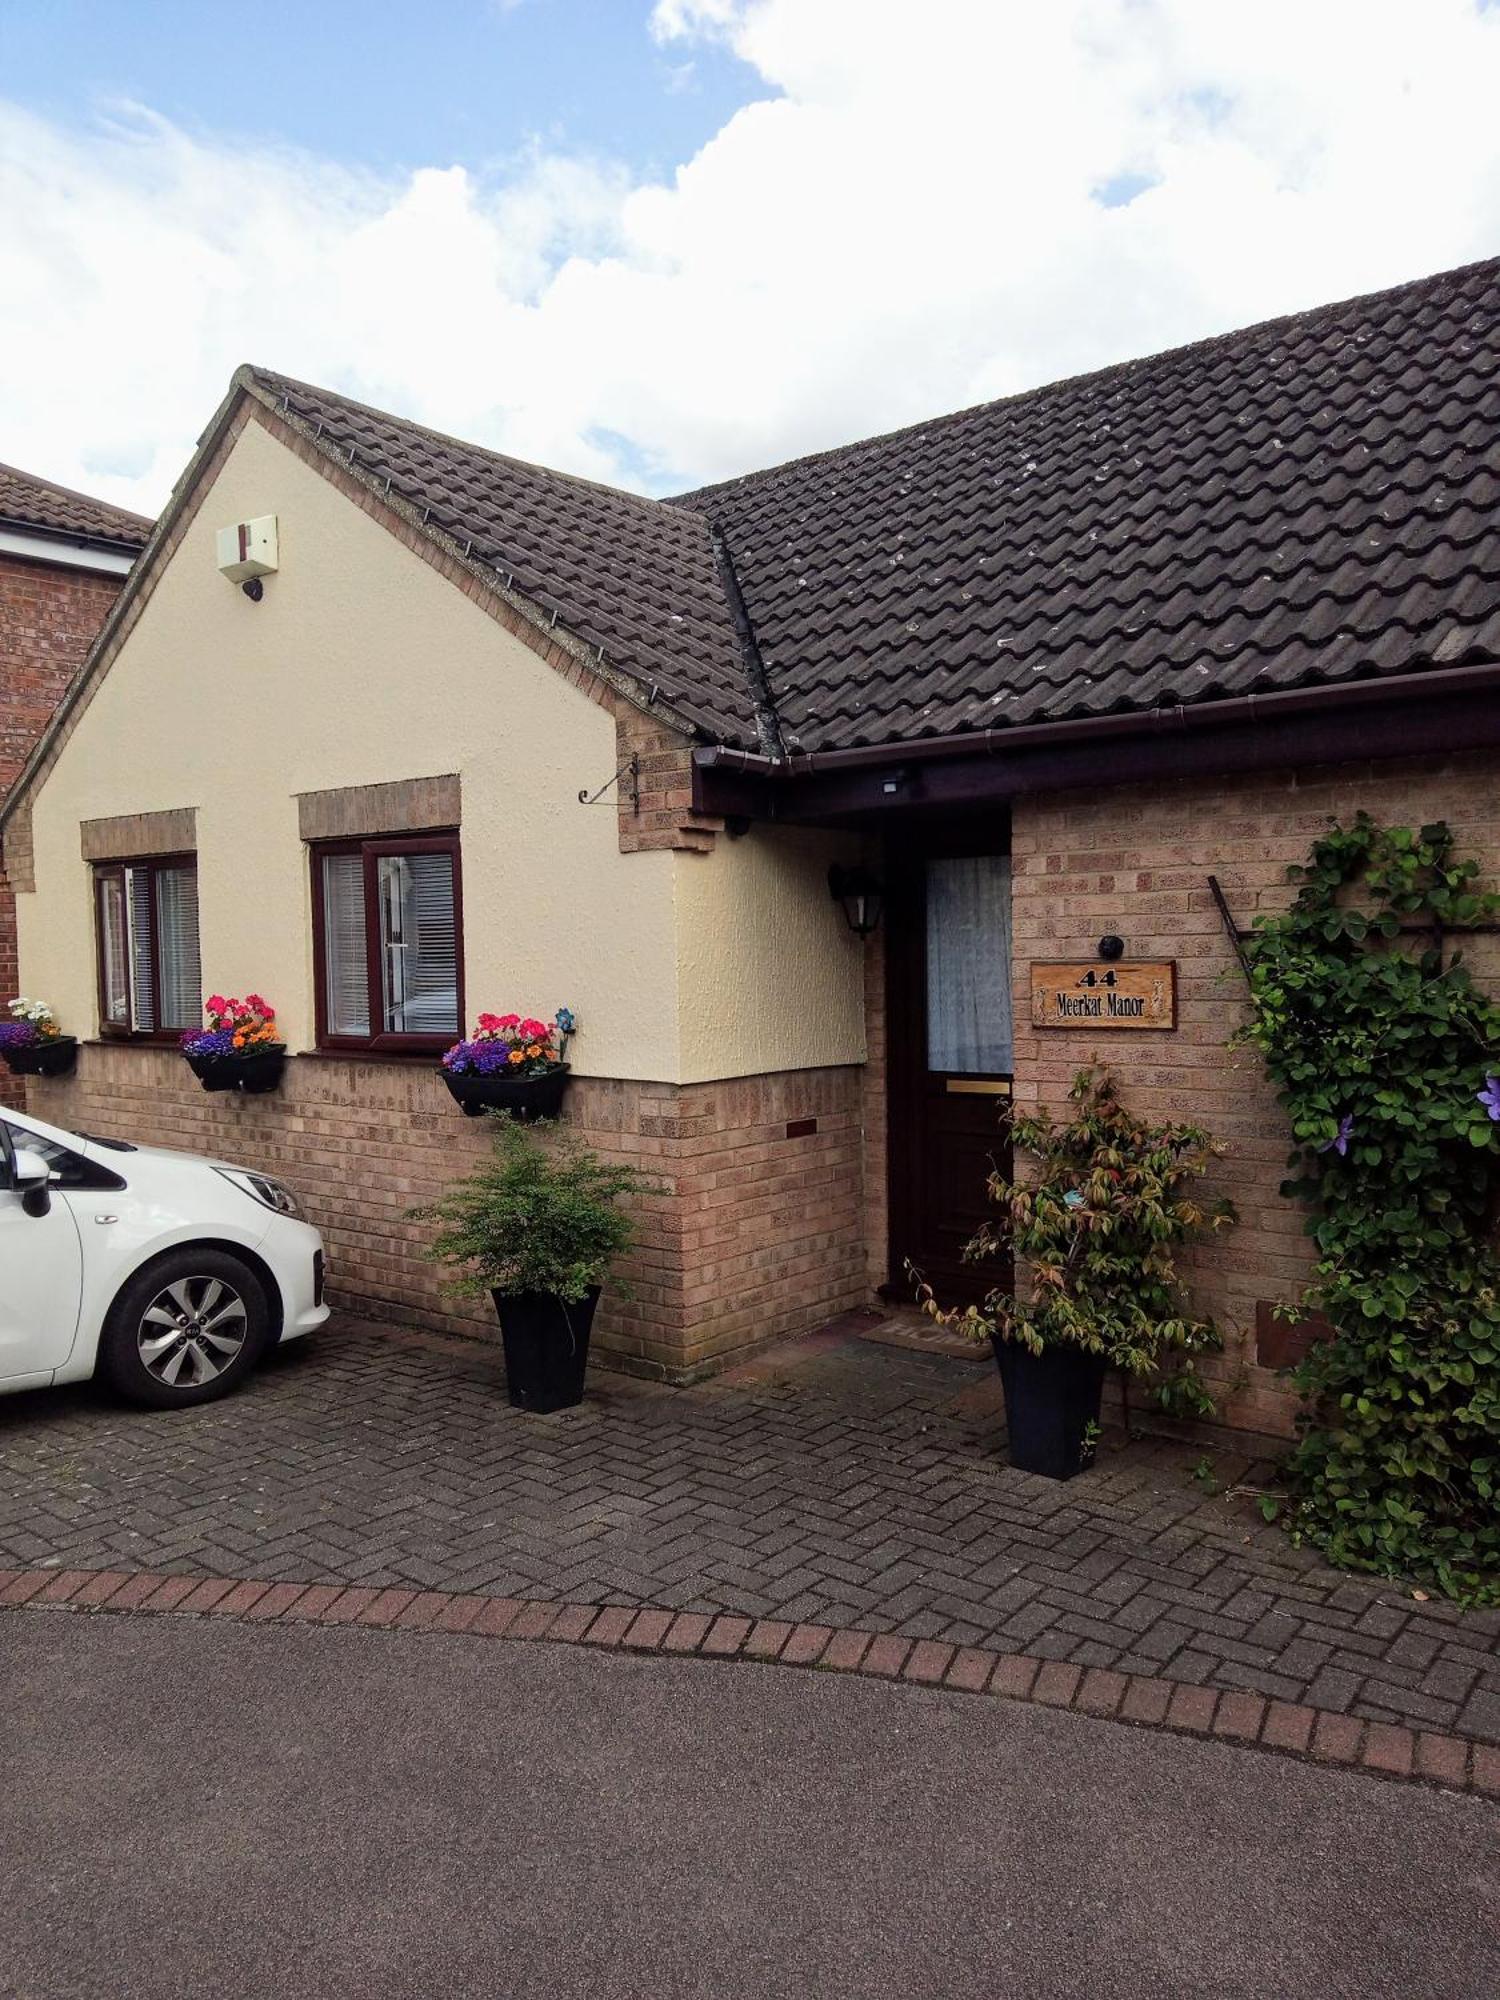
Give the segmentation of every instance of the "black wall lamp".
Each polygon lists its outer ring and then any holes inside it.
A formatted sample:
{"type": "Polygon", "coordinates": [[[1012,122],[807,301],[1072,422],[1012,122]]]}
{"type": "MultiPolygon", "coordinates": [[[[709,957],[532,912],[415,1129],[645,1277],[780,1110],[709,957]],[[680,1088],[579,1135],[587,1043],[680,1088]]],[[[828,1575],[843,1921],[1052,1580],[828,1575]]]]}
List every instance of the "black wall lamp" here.
{"type": "Polygon", "coordinates": [[[883,907],[883,887],[877,878],[862,865],[847,866],[836,863],[829,868],[828,882],[832,898],[841,905],[849,927],[859,937],[866,938],[878,927],[883,907]]]}

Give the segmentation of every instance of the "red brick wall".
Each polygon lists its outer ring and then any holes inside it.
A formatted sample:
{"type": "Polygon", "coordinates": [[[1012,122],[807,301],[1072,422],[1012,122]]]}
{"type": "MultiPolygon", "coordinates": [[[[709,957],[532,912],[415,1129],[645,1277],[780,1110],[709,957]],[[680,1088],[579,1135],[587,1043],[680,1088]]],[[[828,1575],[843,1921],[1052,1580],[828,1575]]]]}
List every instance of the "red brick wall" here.
{"type": "MultiPolygon", "coordinates": [[[[1500,879],[1500,758],[1490,753],[1440,762],[1354,766],[1017,802],[1013,821],[1017,1017],[1016,1098],[1020,1105],[1061,1103],[1074,1071],[1097,1051],[1126,1079],[1129,1103],[1147,1113],[1202,1122],[1231,1147],[1218,1179],[1239,1204],[1241,1224],[1190,1259],[1198,1302],[1220,1318],[1230,1340],[1215,1370],[1224,1421],[1249,1429],[1289,1432],[1296,1403],[1282,1378],[1256,1363],[1256,1305],[1295,1296],[1310,1264],[1302,1211],[1277,1194],[1290,1144],[1284,1118],[1251,1052],[1229,1052],[1226,1038],[1245,1016],[1243,981],[1205,881],[1216,873],[1240,925],[1290,899],[1285,874],[1330,822],[1365,808],[1386,822],[1415,825],[1445,817],[1495,881],[1500,879]],[[1025,1017],[1031,959],[1092,957],[1099,935],[1120,932],[1132,959],[1176,958],[1179,969],[1179,1026],[1173,1034],[1034,1031],[1025,1017]]],[[[1500,979],[1500,939],[1475,939],[1468,954],[1476,969],[1500,979]]]]}
{"type": "MultiPolygon", "coordinates": [[[[858,1068],[806,1070],[687,1086],[579,1078],[566,1103],[568,1119],[604,1156],[629,1161],[655,1177],[659,1190],[639,1199],[640,1242],[617,1274],[631,1288],[608,1287],[598,1323],[598,1345],[620,1366],[681,1381],[703,1374],[756,1343],[806,1330],[865,1298],[858,1068]],[[786,1126],[810,1120],[817,1130],[789,1138],[786,1126]]],[[[229,1158],[281,1175],[299,1191],[328,1242],[331,1294],[338,1300],[411,1323],[494,1334],[489,1302],[455,1302],[440,1292],[442,1274],[420,1255],[431,1230],[406,1214],[481,1155],[487,1143],[484,1121],[464,1119],[431,1066],[304,1056],[290,1059],[281,1091],[259,1099],[203,1093],[176,1052],[152,1046],[84,1046],[74,1079],[29,1085],[31,1112],[59,1124],[229,1158]]]]}
{"type": "MultiPolygon", "coordinates": [[[[887,1283],[889,1270],[888,1095],[886,965],[886,928],[883,924],[865,941],[864,992],[866,1030],[866,1062],[863,1073],[862,1102],[863,1136],[863,1197],[867,1288],[872,1297],[887,1283]]],[[[884,861],[880,854],[873,850],[865,857],[878,875],[884,861]]]]}
{"type": "MultiPolygon", "coordinates": [[[[0,797],[11,787],[113,604],[123,580],[0,556],[0,797]]],[[[17,978],[14,898],[0,869],[0,1004],[17,992],[17,978]]],[[[0,1102],[20,1102],[14,1084],[0,1068],[0,1102]]]]}

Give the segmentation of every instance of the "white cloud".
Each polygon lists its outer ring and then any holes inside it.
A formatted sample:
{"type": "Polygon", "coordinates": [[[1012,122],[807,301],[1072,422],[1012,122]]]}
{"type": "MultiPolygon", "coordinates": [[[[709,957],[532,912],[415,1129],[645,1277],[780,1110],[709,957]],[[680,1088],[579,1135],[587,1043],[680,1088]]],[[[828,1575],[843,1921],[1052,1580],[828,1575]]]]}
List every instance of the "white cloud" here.
{"type": "Polygon", "coordinates": [[[540,151],[496,180],[436,164],[395,183],[308,156],[189,136],[138,108],[80,135],[0,103],[0,457],[146,508],[160,504],[239,359],[256,359],[524,455],[608,479],[645,465],[659,482],[708,479],[1219,330],[1500,251],[1500,12],[1458,0],[1264,0],[1252,10],[1177,0],[675,0],[660,0],[648,25],[674,60],[718,39],[759,72],[766,88],[666,184],[637,185],[616,165],[540,151]],[[1097,197],[1124,177],[1145,189],[1116,207],[1097,197]]]}

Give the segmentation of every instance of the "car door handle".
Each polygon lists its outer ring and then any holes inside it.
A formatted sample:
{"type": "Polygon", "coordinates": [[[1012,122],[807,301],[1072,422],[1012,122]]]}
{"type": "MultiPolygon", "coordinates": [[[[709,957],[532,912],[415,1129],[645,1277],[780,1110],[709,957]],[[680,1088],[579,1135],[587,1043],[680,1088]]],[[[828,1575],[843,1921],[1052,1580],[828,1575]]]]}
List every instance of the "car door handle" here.
{"type": "Polygon", "coordinates": [[[95,1225],[108,1225],[116,1223],[119,1219],[117,1215],[111,1214],[96,1214],[93,1218],[95,1225]]]}

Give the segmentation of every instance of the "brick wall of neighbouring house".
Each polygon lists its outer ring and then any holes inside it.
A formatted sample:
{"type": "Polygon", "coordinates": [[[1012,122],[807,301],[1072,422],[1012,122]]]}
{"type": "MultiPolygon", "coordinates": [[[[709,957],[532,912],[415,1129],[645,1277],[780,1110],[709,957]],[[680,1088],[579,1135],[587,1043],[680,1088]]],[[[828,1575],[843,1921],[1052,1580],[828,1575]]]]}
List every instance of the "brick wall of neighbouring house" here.
{"type": "MultiPolygon", "coordinates": [[[[682,1381],[709,1371],[748,1346],[805,1330],[866,1297],[860,1160],[860,1071],[844,1066],[686,1086],[579,1078],[568,1093],[567,1120],[606,1157],[630,1162],[657,1178],[660,1190],[636,1202],[641,1238],[617,1274],[631,1289],[608,1288],[598,1323],[598,1346],[621,1366],[682,1381]]],[[[293,1184],[326,1237],[334,1299],[405,1322],[494,1335],[489,1303],[455,1302],[439,1290],[442,1274],[420,1256],[431,1229],[407,1220],[407,1211],[484,1154],[485,1121],[464,1119],[430,1065],[301,1057],[290,1059],[281,1091],[258,1099],[205,1093],[173,1050],[158,1047],[88,1045],[73,1079],[29,1085],[32,1114],[70,1128],[176,1147],[260,1167],[293,1184]]]]}
{"type": "MultiPolygon", "coordinates": [[[[867,1289],[873,1297],[888,1281],[890,1224],[888,1178],[888,1065],[887,1058],[886,929],[883,924],[865,941],[864,988],[867,1057],[862,1080],[863,1156],[863,1199],[867,1289]]],[[[877,874],[884,865],[883,856],[873,848],[865,858],[877,874]]]]}
{"type": "MultiPolygon", "coordinates": [[[[1205,879],[1216,874],[1241,925],[1289,900],[1285,867],[1302,859],[1332,817],[1350,818],[1361,806],[1388,823],[1414,825],[1446,818],[1494,882],[1500,878],[1500,759],[1492,753],[1443,762],[1358,766],[1018,802],[1013,821],[1017,1017],[1016,1098],[1019,1105],[1061,1104],[1074,1071],[1097,1050],[1125,1079],[1127,1102],[1148,1114],[1202,1122],[1231,1147],[1216,1178],[1240,1205],[1241,1226],[1190,1258],[1197,1299],[1223,1320],[1230,1342],[1214,1369],[1226,1421],[1249,1429],[1288,1432],[1296,1404],[1283,1378],[1256,1364],[1256,1306],[1295,1295],[1311,1263],[1300,1210],[1277,1194],[1290,1144],[1284,1118],[1253,1055],[1226,1049],[1228,1035],[1245,1017],[1244,984],[1205,879]],[[1179,970],[1179,1027],[1172,1033],[1035,1032],[1027,1019],[1031,959],[1091,957],[1099,935],[1121,933],[1132,959],[1176,958],[1179,970]]],[[[1473,939],[1468,955],[1494,991],[1500,979],[1500,939],[1473,939]]]]}
{"type": "MultiPolygon", "coordinates": [[[[0,798],[15,780],[118,595],[123,578],[57,568],[0,556],[0,798]]],[[[15,905],[10,887],[0,864],[0,1002],[17,991],[15,905]]],[[[0,1068],[0,1102],[20,1103],[18,1088],[0,1068]]]]}

